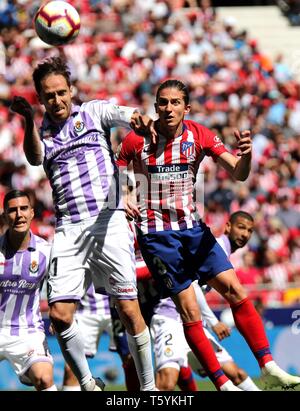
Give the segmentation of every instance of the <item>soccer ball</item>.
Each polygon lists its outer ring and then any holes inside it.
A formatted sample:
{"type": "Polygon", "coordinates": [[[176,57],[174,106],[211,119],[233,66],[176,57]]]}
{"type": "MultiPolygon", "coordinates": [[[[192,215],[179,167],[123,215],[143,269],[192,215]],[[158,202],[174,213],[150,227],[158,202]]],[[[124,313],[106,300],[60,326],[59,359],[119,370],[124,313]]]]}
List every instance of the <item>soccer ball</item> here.
{"type": "Polygon", "coordinates": [[[34,19],[35,29],[38,36],[46,43],[55,46],[65,45],[73,41],[78,36],[80,27],[80,16],[74,7],[70,4],[64,1],[58,1],[51,1],[41,6],[37,12],[34,19]]]}

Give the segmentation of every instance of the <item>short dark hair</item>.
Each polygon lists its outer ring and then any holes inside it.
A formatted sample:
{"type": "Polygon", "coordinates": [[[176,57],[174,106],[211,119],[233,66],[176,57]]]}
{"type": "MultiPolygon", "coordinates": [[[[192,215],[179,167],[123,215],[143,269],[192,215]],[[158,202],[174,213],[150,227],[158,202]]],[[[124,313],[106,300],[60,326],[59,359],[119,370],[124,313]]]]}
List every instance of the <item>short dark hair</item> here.
{"type": "Polygon", "coordinates": [[[189,104],[189,91],[187,85],[185,85],[182,81],[175,79],[169,79],[160,84],[160,85],[157,90],[156,95],[156,101],[158,101],[160,94],[161,91],[166,88],[177,88],[178,90],[183,92],[184,97],[184,101],[186,105],[189,104]]]}
{"type": "Polygon", "coordinates": [[[240,210],[231,214],[229,220],[231,224],[235,223],[238,217],[244,218],[254,223],[254,218],[248,213],[244,211],[240,210]]]}
{"type": "Polygon", "coordinates": [[[70,88],[71,82],[70,78],[71,74],[69,69],[65,60],[60,57],[52,57],[44,60],[40,63],[36,67],[33,72],[33,79],[35,88],[37,93],[39,94],[41,90],[41,81],[47,76],[51,74],[56,74],[61,75],[65,78],[67,83],[70,88]]]}
{"type": "Polygon", "coordinates": [[[8,207],[8,202],[12,199],[22,197],[27,197],[29,201],[30,205],[31,204],[31,200],[29,195],[27,192],[19,190],[12,190],[7,193],[6,194],[3,201],[3,207],[5,211],[8,207]]]}

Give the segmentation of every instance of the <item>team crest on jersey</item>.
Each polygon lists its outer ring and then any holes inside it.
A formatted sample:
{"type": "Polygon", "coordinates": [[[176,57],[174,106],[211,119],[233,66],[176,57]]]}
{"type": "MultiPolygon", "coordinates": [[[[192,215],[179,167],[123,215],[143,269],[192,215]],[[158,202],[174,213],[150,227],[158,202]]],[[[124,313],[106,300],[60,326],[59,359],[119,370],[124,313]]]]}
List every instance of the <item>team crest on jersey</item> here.
{"type": "Polygon", "coordinates": [[[34,274],[37,273],[37,272],[39,268],[39,263],[38,265],[37,261],[33,260],[30,265],[29,267],[29,271],[34,274]]]}
{"type": "Polygon", "coordinates": [[[195,147],[193,142],[182,142],[181,145],[181,153],[185,155],[186,157],[190,157],[190,156],[194,155],[194,153],[195,147]]]}
{"type": "Polygon", "coordinates": [[[81,132],[84,128],[84,123],[81,121],[77,120],[74,125],[74,130],[76,134],[77,132],[77,134],[81,132]]]}
{"type": "Polygon", "coordinates": [[[172,352],[171,348],[167,347],[164,352],[164,355],[167,357],[171,357],[173,354],[173,350],[172,352]]]}

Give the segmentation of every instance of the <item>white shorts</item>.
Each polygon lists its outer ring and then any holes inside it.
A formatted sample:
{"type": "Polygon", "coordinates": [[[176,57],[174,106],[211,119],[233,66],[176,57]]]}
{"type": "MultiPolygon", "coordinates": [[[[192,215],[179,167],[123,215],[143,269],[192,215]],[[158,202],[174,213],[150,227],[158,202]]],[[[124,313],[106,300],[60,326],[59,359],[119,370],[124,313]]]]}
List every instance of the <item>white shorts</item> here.
{"type": "Polygon", "coordinates": [[[109,347],[110,350],[115,350],[115,346],[113,341],[112,324],[110,316],[102,316],[102,317],[97,314],[93,314],[82,312],[75,312],[75,318],[77,322],[79,328],[84,342],[84,347],[85,355],[91,358],[95,356],[97,352],[100,339],[104,331],[106,331],[110,338],[110,342],[109,347]]]}
{"type": "Polygon", "coordinates": [[[187,355],[190,350],[185,338],[182,324],[175,320],[161,315],[153,315],[150,326],[150,330],[153,341],[155,357],[156,372],[164,368],[174,368],[178,370],[183,366],[186,367],[188,363],[187,359],[187,355]]]}
{"type": "Polygon", "coordinates": [[[25,374],[34,363],[41,362],[47,362],[53,364],[53,360],[48,348],[47,341],[44,333],[40,332],[37,332],[22,336],[0,335],[0,361],[4,360],[8,360],[22,383],[31,384],[30,380],[25,374]]]}
{"type": "MultiPolygon", "coordinates": [[[[204,328],[203,329],[207,337],[211,343],[215,352],[216,356],[218,360],[221,365],[226,363],[228,362],[232,362],[234,361],[230,354],[228,352],[215,338],[210,332],[208,329],[204,328]]],[[[188,354],[188,360],[190,365],[195,373],[203,377],[207,376],[206,375],[206,372],[203,367],[195,356],[191,350],[188,354]]]]}
{"type": "Polygon", "coordinates": [[[106,211],[96,218],[91,218],[75,224],[67,224],[57,228],[53,242],[48,282],[48,303],[67,300],[80,300],[88,287],[93,281],[96,290],[121,299],[137,299],[133,236],[123,211],[106,211]]]}

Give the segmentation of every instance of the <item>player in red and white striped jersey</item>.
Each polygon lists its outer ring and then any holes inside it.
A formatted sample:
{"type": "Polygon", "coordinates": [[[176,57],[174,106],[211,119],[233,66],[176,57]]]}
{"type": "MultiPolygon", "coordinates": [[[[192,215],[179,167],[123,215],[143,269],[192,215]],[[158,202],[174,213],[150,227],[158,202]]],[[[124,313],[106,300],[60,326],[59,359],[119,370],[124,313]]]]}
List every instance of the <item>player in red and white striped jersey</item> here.
{"type": "Polygon", "coordinates": [[[261,319],[240,283],[228,258],[208,227],[201,220],[197,214],[195,200],[194,183],[199,164],[205,155],[212,156],[235,180],[245,181],[250,173],[252,144],[249,130],[241,132],[235,131],[239,153],[235,156],[227,151],[221,140],[205,127],[194,122],[183,120],[190,110],[188,90],[180,80],[170,79],[161,84],[157,89],[155,108],[159,118],[155,123],[158,138],[155,146],[148,141],[131,132],[124,138],[118,161],[119,166],[127,166],[132,160],[135,177],[137,181],[137,194],[138,206],[127,202],[127,215],[136,218],[138,230],[138,240],[143,257],[155,280],[160,284],[162,296],[171,296],[182,318],[185,336],[190,347],[217,388],[222,391],[239,390],[225,375],[203,330],[200,313],[192,283],[196,279],[213,287],[230,303],[235,321],[237,327],[248,343],[270,385],[293,386],[300,384],[300,378],[291,376],[280,369],[273,360],[269,345],[261,319]]]}
{"type": "Polygon", "coordinates": [[[119,166],[127,166],[129,160],[133,160],[134,171],[137,181],[140,181],[140,219],[137,224],[144,234],[165,230],[180,230],[195,227],[200,219],[193,199],[194,191],[194,184],[199,165],[204,156],[208,155],[216,159],[227,151],[221,139],[205,127],[189,120],[182,122],[182,133],[175,138],[169,139],[159,133],[158,144],[154,147],[149,139],[141,137],[133,132],[129,133],[123,143],[118,159],[119,166]]]}

